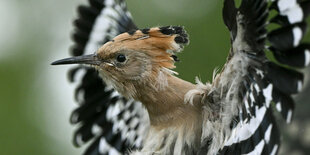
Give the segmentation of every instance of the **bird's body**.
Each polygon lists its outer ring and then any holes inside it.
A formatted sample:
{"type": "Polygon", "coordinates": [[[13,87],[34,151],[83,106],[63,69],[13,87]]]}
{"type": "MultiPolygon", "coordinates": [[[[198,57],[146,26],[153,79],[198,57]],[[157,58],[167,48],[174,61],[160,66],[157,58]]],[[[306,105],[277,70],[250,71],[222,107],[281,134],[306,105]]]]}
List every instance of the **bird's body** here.
{"type": "Polygon", "coordinates": [[[215,75],[214,82],[203,84],[199,81],[197,81],[197,85],[191,84],[172,75],[168,77],[168,81],[167,85],[169,89],[161,91],[151,90],[145,92],[144,96],[148,99],[152,98],[146,94],[151,91],[157,96],[154,101],[146,100],[140,100],[146,107],[150,116],[151,126],[145,142],[144,147],[141,151],[142,154],[153,152],[160,154],[194,154],[203,153],[204,150],[201,150],[201,137],[205,136],[208,137],[210,133],[207,133],[208,130],[215,130],[213,129],[204,129],[204,127],[211,127],[203,125],[209,123],[203,120],[211,120],[215,121],[222,117],[226,119],[227,123],[220,123],[215,125],[219,130],[217,134],[220,142],[214,147],[214,150],[218,150],[223,147],[225,137],[231,134],[229,130],[225,131],[225,128],[229,128],[230,122],[234,115],[233,111],[237,111],[237,109],[230,109],[233,104],[237,104],[241,102],[238,98],[238,96],[229,96],[232,94],[238,94],[239,89],[235,89],[235,86],[240,84],[243,80],[242,75],[246,75],[243,68],[248,67],[245,54],[240,53],[227,62],[226,67],[232,68],[229,70],[225,70],[217,75],[215,75]],[[160,119],[166,121],[157,121],[152,118],[153,108],[161,112],[159,115],[160,119]],[[220,116],[223,109],[225,112],[226,116],[220,116]],[[215,98],[219,99],[226,98],[223,100],[211,101],[215,98]],[[148,104],[155,105],[154,107],[150,108],[149,109],[148,104]],[[228,78],[221,78],[222,76],[228,78]],[[227,107],[223,106],[224,103],[227,107]],[[173,94],[168,96],[167,94],[173,94]],[[155,124],[154,122],[159,122],[155,124]]]}
{"type": "MultiPolygon", "coordinates": [[[[111,53],[115,56],[114,51],[123,51],[117,48],[123,48],[131,53],[122,52],[130,59],[130,54],[134,54],[133,62],[129,70],[124,71],[126,75],[111,74],[112,70],[98,68],[99,73],[104,80],[115,88],[119,92],[127,98],[132,98],[142,103],[147,110],[150,122],[150,128],[145,141],[144,146],[141,152],[157,152],[161,154],[178,154],[185,151],[186,149],[194,153],[199,148],[201,133],[201,129],[202,117],[201,112],[202,104],[191,104],[185,103],[185,97],[188,92],[195,89],[195,85],[189,82],[183,80],[173,75],[173,71],[168,69],[173,68],[174,59],[170,56],[174,53],[169,54],[166,50],[178,51],[180,47],[174,40],[176,34],[166,34],[162,33],[165,29],[175,31],[174,29],[180,30],[185,35],[184,30],[180,27],[164,27],[160,28],[152,28],[146,34],[139,30],[131,34],[125,33],[114,38],[112,42],[106,44],[98,50],[98,55],[102,54],[103,59],[111,53]],[[153,42],[156,42],[158,47],[153,47],[153,42]],[[143,63],[145,67],[141,67],[140,62],[143,63]],[[163,37],[167,39],[167,41],[163,41],[163,37]],[[174,145],[179,147],[174,147],[174,145]]],[[[113,64],[109,67],[113,68],[118,65],[113,64]]]]}
{"type": "MultiPolygon", "coordinates": [[[[82,126],[75,134],[75,144],[79,146],[93,138],[98,137],[88,149],[85,154],[115,154],[113,153],[178,155],[199,154],[277,154],[279,146],[279,134],[273,114],[272,106],[273,102],[286,121],[291,121],[294,104],[290,95],[301,91],[303,79],[303,75],[299,72],[274,63],[265,56],[266,40],[271,44],[269,48],[280,63],[294,67],[306,67],[310,62],[310,45],[301,43],[306,26],[304,21],[310,9],[310,1],[299,2],[295,1],[290,7],[285,0],[274,1],[269,7],[267,0],[243,0],[239,8],[235,7],[234,0],[224,0],[223,19],[230,32],[231,46],[227,60],[221,72],[214,75],[213,81],[203,84],[198,80],[196,85],[178,78],[172,70],[178,60],[177,55],[189,41],[188,35],[183,27],[176,26],[157,27],[137,30],[133,23],[123,1],[118,1],[111,4],[105,1],[97,0],[90,0],[90,8],[81,8],[81,20],[75,21],[78,29],[74,39],[77,43],[73,50],[75,57],[57,61],[52,64],[88,64],[95,68],[99,74],[95,73],[93,69],[86,68],[86,72],[81,86],[77,90],[78,94],[82,89],[84,94],[81,106],[72,113],[71,123],[81,122],[82,126]],[[112,23],[119,35],[94,43],[95,35],[89,34],[91,25],[95,31],[107,15],[117,21],[112,23]],[[281,27],[270,32],[266,30],[269,9],[274,9],[280,13],[270,23],[278,23],[281,27]],[[106,42],[93,54],[81,56],[80,52],[88,48],[93,47],[102,41],[106,42]],[[104,7],[115,10],[115,14],[104,11],[104,7]],[[89,20],[84,18],[86,14],[92,16],[89,20]],[[139,106],[139,101],[146,110],[139,106]]],[[[79,68],[72,71],[74,75],[79,68]]]]}

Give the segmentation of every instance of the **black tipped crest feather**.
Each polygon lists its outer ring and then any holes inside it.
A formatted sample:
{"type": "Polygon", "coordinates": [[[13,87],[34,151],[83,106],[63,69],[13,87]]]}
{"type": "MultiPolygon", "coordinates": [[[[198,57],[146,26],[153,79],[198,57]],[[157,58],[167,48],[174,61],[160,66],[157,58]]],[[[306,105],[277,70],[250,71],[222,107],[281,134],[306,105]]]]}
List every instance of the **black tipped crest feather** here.
{"type": "Polygon", "coordinates": [[[150,30],[149,28],[145,28],[147,29],[143,29],[140,31],[144,34],[148,34],[150,30]]]}
{"type": "Polygon", "coordinates": [[[179,44],[188,44],[189,42],[188,35],[186,31],[185,31],[183,27],[177,26],[166,26],[164,27],[160,27],[160,32],[166,35],[178,35],[175,38],[175,42],[179,44]]]}
{"type": "Polygon", "coordinates": [[[129,30],[127,33],[130,35],[134,35],[137,30],[136,29],[132,29],[133,30],[129,30]]]}

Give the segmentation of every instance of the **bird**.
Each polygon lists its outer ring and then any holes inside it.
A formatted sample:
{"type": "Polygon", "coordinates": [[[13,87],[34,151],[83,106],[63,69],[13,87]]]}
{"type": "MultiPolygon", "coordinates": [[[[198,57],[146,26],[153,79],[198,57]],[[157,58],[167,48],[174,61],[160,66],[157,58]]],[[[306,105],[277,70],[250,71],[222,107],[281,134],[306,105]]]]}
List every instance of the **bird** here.
{"type": "Polygon", "coordinates": [[[74,45],[71,50],[72,57],[54,61],[52,65],[80,64],[69,71],[69,80],[73,83],[77,79],[81,80],[75,94],[79,107],[72,112],[70,122],[79,126],[74,135],[73,143],[79,147],[92,140],[84,154],[88,155],[107,154],[147,154],[178,155],[205,154],[209,155],[222,154],[278,154],[280,145],[280,135],[274,113],[279,112],[287,124],[292,121],[295,106],[292,95],[302,91],[305,76],[298,69],[308,66],[310,62],[310,44],[302,40],[306,33],[307,25],[306,18],[310,12],[310,1],[284,0],[242,0],[241,4],[237,7],[234,0],[224,0],[222,13],[224,23],[229,31],[231,47],[223,68],[214,74],[212,82],[203,83],[196,78],[196,84],[180,79],[174,69],[175,63],[179,61],[178,55],[189,42],[188,32],[181,26],[164,26],[140,29],[135,25],[124,0],[89,0],[89,4],[78,6],[79,17],[74,21],[75,30],[73,34],[74,45]],[[271,52],[276,60],[271,60],[266,56],[267,52],[271,52]],[[274,29],[266,29],[272,24],[277,25],[274,29]]]}

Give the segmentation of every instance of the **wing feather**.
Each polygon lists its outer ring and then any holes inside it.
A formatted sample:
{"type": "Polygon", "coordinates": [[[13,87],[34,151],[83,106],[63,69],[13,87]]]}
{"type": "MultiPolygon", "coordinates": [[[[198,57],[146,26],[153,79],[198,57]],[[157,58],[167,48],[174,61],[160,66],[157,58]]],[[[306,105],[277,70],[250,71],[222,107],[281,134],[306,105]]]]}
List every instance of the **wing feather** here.
{"type": "MultiPolygon", "coordinates": [[[[75,97],[79,105],[71,114],[70,122],[78,127],[74,134],[73,144],[78,147],[92,140],[84,154],[88,155],[107,154],[122,154],[133,148],[138,148],[142,147],[142,139],[148,126],[147,114],[139,102],[126,99],[105,83],[98,75],[95,69],[83,66],[79,66],[69,70],[69,80],[78,84],[75,93],[75,97]],[[80,73],[81,77],[77,77],[80,73]]],[[[78,17],[73,23],[75,29],[72,38],[74,44],[71,49],[71,55],[76,56],[93,53],[103,44],[119,34],[137,28],[133,22],[130,14],[127,10],[126,5],[124,0],[89,0],[88,5],[82,5],[77,8],[78,17]]]]}
{"type": "MultiPolygon", "coordinates": [[[[211,108],[210,104],[219,104],[221,110],[213,109],[215,113],[220,113],[219,117],[208,114],[204,117],[203,136],[202,141],[211,140],[207,145],[208,154],[214,154],[218,152],[220,154],[277,154],[280,144],[279,133],[273,113],[273,107],[279,111],[288,124],[292,119],[294,107],[294,102],[291,95],[301,91],[303,83],[303,74],[295,70],[293,67],[303,68],[309,64],[309,45],[302,42],[307,26],[305,19],[309,14],[310,9],[310,5],[309,1],[289,1],[293,3],[289,5],[287,0],[276,0],[269,3],[267,0],[242,0],[240,7],[236,9],[234,0],[224,0],[223,16],[224,22],[231,33],[231,42],[232,46],[230,52],[229,57],[221,73],[217,75],[212,85],[212,90],[208,93],[206,98],[211,98],[218,103],[213,103],[207,102],[211,99],[204,100],[206,108],[211,108]],[[265,56],[265,51],[269,50],[273,53],[278,62],[274,63],[265,56]],[[268,31],[265,27],[269,24],[279,24],[278,28],[268,31]],[[268,21],[269,13],[273,8],[278,13],[268,21]]],[[[206,145],[201,147],[205,149],[206,145]]]]}

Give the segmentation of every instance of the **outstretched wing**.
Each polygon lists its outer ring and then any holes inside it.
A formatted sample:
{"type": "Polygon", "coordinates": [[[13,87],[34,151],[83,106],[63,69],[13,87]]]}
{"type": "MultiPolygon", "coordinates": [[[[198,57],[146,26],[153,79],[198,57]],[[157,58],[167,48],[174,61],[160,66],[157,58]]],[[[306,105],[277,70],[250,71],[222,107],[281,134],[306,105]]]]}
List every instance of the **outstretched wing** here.
{"type": "Polygon", "coordinates": [[[203,148],[200,152],[207,152],[210,154],[239,154],[275,154],[279,151],[280,137],[274,117],[272,107],[278,111],[288,123],[292,120],[294,105],[291,95],[297,93],[302,90],[303,75],[294,69],[304,67],[310,64],[310,46],[304,43],[300,44],[305,33],[306,27],[305,19],[310,10],[310,1],[298,2],[300,1],[277,0],[270,2],[266,0],[242,0],[241,4],[239,8],[235,8],[234,0],[224,0],[223,16],[224,21],[230,32],[232,45],[228,59],[221,73],[216,76],[212,84],[212,89],[206,96],[203,102],[205,103],[203,131],[203,148]],[[267,51],[271,51],[278,62],[273,62],[266,57],[267,51]],[[268,21],[270,10],[274,10],[278,13],[268,21]],[[269,25],[276,25],[277,28],[269,31],[265,28],[269,25]]]}
{"type": "MultiPolygon", "coordinates": [[[[78,83],[75,94],[76,99],[80,106],[72,112],[70,122],[79,126],[75,132],[73,142],[78,147],[89,141],[92,141],[85,153],[86,154],[122,154],[131,149],[141,147],[145,129],[147,129],[148,120],[147,115],[142,107],[141,103],[126,99],[113,89],[105,84],[99,76],[95,69],[84,66],[79,66],[70,70],[69,75],[70,81],[78,83]],[[141,127],[140,123],[144,124],[141,127]]],[[[82,5],[78,7],[78,17],[74,22],[75,29],[73,35],[74,44],[71,51],[73,56],[77,56],[86,54],[90,54],[96,51],[99,47],[119,34],[137,28],[132,21],[130,13],[127,10],[126,5],[124,0],[90,0],[88,5],[82,5]]]]}

